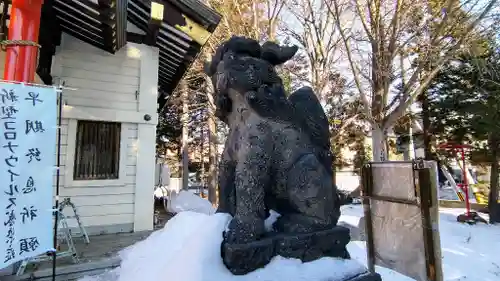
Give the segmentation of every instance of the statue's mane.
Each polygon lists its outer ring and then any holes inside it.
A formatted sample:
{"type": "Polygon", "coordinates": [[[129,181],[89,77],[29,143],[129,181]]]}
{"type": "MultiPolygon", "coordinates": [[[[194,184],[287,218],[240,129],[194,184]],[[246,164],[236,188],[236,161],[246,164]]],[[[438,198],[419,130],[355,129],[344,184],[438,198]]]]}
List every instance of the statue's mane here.
{"type": "Polygon", "coordinates": [[[216,87],[217,94],[214,98],[218,109],[217,116],[223,120],[231,111],[231,102],[227,94],[229,88],[233,89],[244,96],[250,107],[263,117],[286,122],[295,123],[290,112],[293,108],[288,101],[281,79],[275,70],[275,66],[283,63],[290,59],[297,52],[297,47],[282,47],[269,41],[262,46],[256,41],[248,38],[234,36],[226,42],[217,48],[216,52],[211,61],[206,67],[207,74],[215,80],[213,82],[216,87]]]}
{"type": "Polygon", "coordinates": [[[320,148],[320,157],[326,167],[331,170],[333,158],[330,151],[330,136],[327,118],[314,92],[308,87],[301,88],[287,97],[282,81],[276,71],[275,66],[282,64],[291,59],[299,49],[295,46],[291,47],[284,47],[272,42],[267,42],[261,46],[257,41],[242,37],[233,37],[218,47],[210,63],[205,66],[205,72],[211,77],[216,89],[216,93],[214,97],[217,109],[216,114],[224,122],[232,109],[232,105],[228,95],[228,89],[233,89],[244,96],[252,110],[263,117],[280,122],[285,122],[308,135],[313,143],[320,148]]]}

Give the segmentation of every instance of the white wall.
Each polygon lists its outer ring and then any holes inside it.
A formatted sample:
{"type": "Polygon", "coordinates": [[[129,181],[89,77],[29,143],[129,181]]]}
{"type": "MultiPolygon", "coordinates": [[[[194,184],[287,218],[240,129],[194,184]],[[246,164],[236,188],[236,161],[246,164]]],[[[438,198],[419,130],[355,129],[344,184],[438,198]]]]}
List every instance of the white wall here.
{"type": "MultiPolygon", "coordinates": [[[[157,84],[158,50],[149,46],[130,43],[115,54],[110,54],[63,33],[62,43],[54,57],[52,71],[56,83],[61,80],[66,86],[77,90],[65,90],[63,94],[64,105],[61,147],[60,198],[69,197],[77,205],[80,216],[89,233],[107,233],[149,230],[153,229],[153,200],[155,153],[155,131],[157,120],[156,107],[157,97],[157,84]],[[122,123],[120,163],[119,180],[72,181],[77,120],[109,121],[122,123]],[[145,114],[152,116],[150,122],[144,119],[145,114]]],[[[70,226],[76,226],[75,222],[70,222],[70,226]]]]}

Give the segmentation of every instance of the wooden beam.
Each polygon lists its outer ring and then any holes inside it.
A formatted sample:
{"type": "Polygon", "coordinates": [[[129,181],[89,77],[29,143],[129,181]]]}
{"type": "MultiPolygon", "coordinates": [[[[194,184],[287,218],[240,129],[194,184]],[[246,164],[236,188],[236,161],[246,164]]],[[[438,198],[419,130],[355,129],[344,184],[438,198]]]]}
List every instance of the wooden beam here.
{"type": "Polygon", "coordinates": [[[126,45],[127,41],[127,29],[128,7],[128,1],[130,0],[116,0],[116,5],[115,9],[116,13],[116,34],[115,36],[116,40],[116,44],[117,50],[122,48],[122,47],[126,45]]]}
{"type": "Polygon", "coordinates": [[[158,36],[160,29],[160,25],[150,22],[148,25],[148,29],[146,33],[146,39],[145,44],[149,45],[150,46],[155,46],[157,41],[158,36]]]}
{"type": "Polygon", "coordinates": [[[72,16],[73,17],[89,23],[93,25],[98,25],[97,21],[98,22],[102,22],[110,25],[114,23],[107,14],[107,9],[103,8],[103,9],[99,8],[95,3],[89,2],[93,5],[87,6],[86,1],[80,0],[78,1],[83,4],[92,9],[96,8],[96,11],[99,11],[99,13],[95,13],[94,11],[85,8],[79,5],[75,5],[74,1],[62,0],[55,0],[53,5],[56,10],[60,13],[62,12],[72,16]],[[72,7],[77,10],[78,12],[70,8],[68,7],[72,7]],[[95,21],[89,20],[94,19],[95,21]]]}
{"type": "Polygon", "coordinates": [[[89,0],[77,0],[81,5],[75,5],[74,0],[54,0],[54,8],[60,25],[65,32],[80,40],[111,53],[113,53],[126,44],[126,4],[127,0],[99,0],[95,3],[89,0]]]}
{"type": "Polygon", "coordinates": [[[185,22],[184,24],[174,24],[175,28],[185,33],[189,36],[200,45],[203,46],[207,41],[211,35],[212,34],[203,27],[192,20],[186,16],[183,15],[185,22]]]}
{"type": "MultiPolygon", "coordinates": [[[[129,12],[127,17],[128,21],[129,21],[135,25],[140,29],[144,31],[147,30],[147,22],[145,22],[143,18],[141,18],[135,14],[129,12]]],[[[133,10],[135,9],[130,9],[133,10]]]]}
{"type": "Polygon", "coordinates": [[[194,0],[178,0],[172,2],[183,14],[195,21],[202,26],[207,29],[210,33],[214,32],[221,19],[221,15],[214,10],[204,4],[204,1],[194,0]]]}
{"type": "MultiPolygon", "coordinates": [[[[98,4],[93,2],[89,0],[78,0],[78,2],[79,2],[85,6],[86,6],[93,10],[98,11],[99,9],[99,8],[98,4]]],[[[66,4],[70,6],[70,7],[74,7],[75,5],[73,4],[75,4],[73,0],[56,0],[56,2],[61,2],[66,4]]],[[[77,8],[77,9],[81,10],[78,8],[77,8]]]]}
{"type": "Polygon", "coordinates": [[[113,24],[113,22],[106,19],[100,16],[96,15],[93,20],[88,18],[77,12],[71,9],[66,8],[66,7],[55,4],[54,7],[54,11],[55,11],[54,15],[61,18],[66,21],[76,24],[82,29],[85,29],[94,32],[99,32],[100,27],[101,25],[100,23],[102,19],[106,24],[113,24]]]}
{"type": "Polygon", "coordinates": [[[103,42],[103,36],[102,31],[88,28],[84,27],[86,26],[81,26],[80,24],[75,22],[70,19],[58,16],[57,17],[57,22],[62,26],[64,26],[76,33],[78,33],[95,41],[102,42],[103,42]]]}
{"type": "Polygon", "coordinates": [[[116,51],[117,47],[115,43],[116,43],[116,11],[114,11],[115,4],[114,6],[115,1],[107,0],[98,0],[99,13],[101,17],[107,18],[113,24],[108,24],[104,22],[100,25],[102,31],[103,43],[106,49],[112,50],[112,54],[116,51]]]}
{"type": "Polygon", "coordinates": [[[115,1],[111,0],[98,0],[98,5],[101,9],[103,7],[110,8],[116,7],[115,6],[115,1]]]}
{"type": "Polygon", "coordinates": [[[190,17],[185,14],[181,13],[179,9],[169,2],[161,2],[165,5],[164,12],[164,22],[170,25],[183,32],[199,44],[203,46],[209,38],[211,34],[205,27],[199,24],[190,17]]]}
{"type": "Polygon", "coordinates": [[[138,44],[143,44],[145,40],[146,35],[132,32],[126,32],[127,42],[130,42],[138,44]]]}
{"type": "MultiPolygon", "coordinates": [[[[221,16],[205,5],[203,1],[195,0],[179,0],[175,1],[161,1],[165,7],[164,12],[164,19],[167,19],[166,15],[171,16],[173,11],[179,14],[183,15],[192,20],[198,24],[211,33],[214,31],[220,20],[221,16]]],[[[130,0],[137,4],[140,3],[141,6],[149,7],[152,0],[130,0]]],[[[182,19],[174,19],[174,21],[182,21],[182,19]]]]}
{"type": "MultiPolygon", "coordinates": [[[[193,14],[189,16],[181,12],[178,7],[171,3],[166,1],[161,1],[164,7],[163,13],[163,22],[183,32],[191,38],[200,45],[204,45],[208,39],[211,33],[203,26],[196,21],[192,19],[193,14]]],[[[144,11],[150,11],[151,4],[151,0],[129,0],[132,1],[144,11]]]]}
{"type": "Polygon", "coordinates": [[[170,72],[174,72],[178,69],[174,66],[177,64],[173,63],[174,64],[168,64],[165,60],[161,60],[159,64],[159,66],[164,67],[166,69],[172,71],[170,72]]]}
{"type": "Polygon", "coordinates": [[[36,72],[43,82],[47,85],[52,85],[53,81],[52,82],[53,78],[51,74],[52,60],[55,53],[57,40],[57,34],[59,30],[57,24],[54,10],[53,5],[54,0],[46,0],[42,6],[40,27],[39,38],[39,43],[41,47],[39,51],[39,56],[37,68],[36,72]]]}
{"type": "Polygon", "coordinates": [[[8,0],[2,0],[3,6],[2,17],[3,15],[3,22],[0,23],[2,28],[1,32],[3,33],[0,39],[0,40],[4,40],[7,39],[8,29],[7,23],[7,19],[10,19],[9,10],[9,5],[8,0]]]}
{"type": "Polygon", "coordinates": [[[186,54],[187,53],[179,54],[172,50],[174,48],[169,48],[169,46],[161,47],[163,46],[158,45],[158,46],[160,50],[160,56],[165,57],[165,59],[170,60],[174,60],[180,62],[182,62],[183,61],[186,54]]]}
{"type": "Polygon", "coordinates": [[[112,53],[115,52],[112,50],[107,48],[100,39],[96,38],[89,40],[90,38],[87,37],[80,34],[76,32],[70,28],[66,28],[62,27],[62,31],[82,41],[92,45],[105,51],[112,53]]]}
{"type": "MultiPolygon", "coordinates": [[[[195,47],[196,46],[191,46],[187,51],[185,55],[185,60],[179,65],[178,70],[174,76],[170,78],[170,82],[169,83],[168,88],[162,90],[169,92],[170,93],[174,91],[179,82],[185,74],[192,63],[193,63],[194,59],[199,52],[199,48],[195,47]]],[[[161,111],[165,105],[165,101],[160,101],[161,103],[158,110],[161,111]]]]}

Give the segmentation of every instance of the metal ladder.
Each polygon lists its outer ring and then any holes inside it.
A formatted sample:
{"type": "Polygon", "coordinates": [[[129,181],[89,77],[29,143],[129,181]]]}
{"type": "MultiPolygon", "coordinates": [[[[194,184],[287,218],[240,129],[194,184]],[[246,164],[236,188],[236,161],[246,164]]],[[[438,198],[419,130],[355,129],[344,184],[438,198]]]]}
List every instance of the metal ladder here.
{"type": "MultiPolygon", "coordinates": [[[[65,229],[67,229],[70,236],[71,237],[75,238],[79,238],[72,235],[70,230],[67,224],[67,219],[75,219],[77,222],[80,232],[81,236],[80,237],[84,239],[85,244],[89,244],[90,240],[85,228],[81,222],[80,218],[78,214],[76,206],[71,202],[70,198],[64,198],[59,207],[59,212],[62,216],[63,219],[59,220],[62,225],[64,220],[65,225],[66,223],[65,229]],[[64,209],[68,207],[71,207],[74,215],[72,216],[65,216],[63,214],[64,209]]],[[[63,227],[64,229],[64,224],[63,227]]]]}
{"type": "Polygon", "coordinates": [[[56,259],[71,256],[74,263],[79,263],[79,260],[76,248],[74,243],[73,238],[83,238],[85,244],[89,244],[90,240],[85,228],[82,224],[75,205],[71,202],[70,198],[64,198],[58,209],[53,209],[54,216],[58,214],[58,233],[57,237],[58,243],[57,248],[60,248],[61,243],[67,243],[68,249],[64,251],[57,251],[60,249],[51,249],[47,254],[32,258],[29,258],[22,261],[17,270],[16,275],[18,276],[22,275],[29,264],[37,263],[52,260],[54,254],[56,254],[56,259]],[[70,229],[67,220],[69,219],[74,219],[77,221],[81,236],[77,237],[73,236],[70,229]],[[65,216],[63,210],[68,207],[71,207],[74,215],[72,216],[65,216]]]}

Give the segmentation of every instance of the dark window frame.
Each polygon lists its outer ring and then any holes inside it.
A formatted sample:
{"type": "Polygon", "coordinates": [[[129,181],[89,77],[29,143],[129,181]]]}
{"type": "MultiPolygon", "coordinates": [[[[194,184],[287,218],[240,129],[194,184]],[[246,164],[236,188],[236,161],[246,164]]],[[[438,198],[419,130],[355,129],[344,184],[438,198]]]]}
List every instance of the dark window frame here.
{"type": "Polygon", "coordinates": [[[121,136],[122,124],[116,122],[96,121],[78,120],[77,125],[75,143],[75,150],[73,168],[73,181],[104,180],[118,180],[120,176],[120,166],[124,163],[120,163],[121,141],[121,136]]]}

